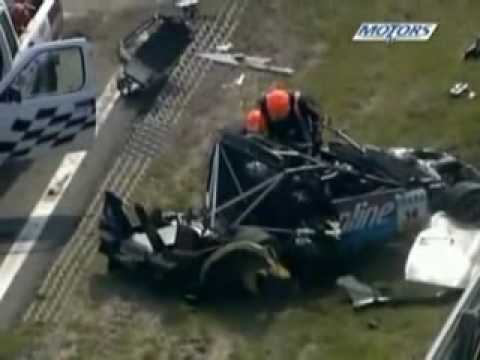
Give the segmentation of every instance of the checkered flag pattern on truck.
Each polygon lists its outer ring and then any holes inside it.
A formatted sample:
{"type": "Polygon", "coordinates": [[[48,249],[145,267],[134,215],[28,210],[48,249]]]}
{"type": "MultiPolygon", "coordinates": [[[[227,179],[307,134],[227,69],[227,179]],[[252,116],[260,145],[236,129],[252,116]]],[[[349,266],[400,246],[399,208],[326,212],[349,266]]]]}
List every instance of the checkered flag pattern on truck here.
{"type": "Polygon", "coordinates": [[[73,107],[67,108],[62,108],[54,107],[41,109],[34,114],[30,114],[30,117],[17,117],[14,121],[6,138],[0,140],[0,161],[4,161],[15,160],[21,158],[26,158],[34,156],[37,152],[48,149],[57,148],[73,142],[80,133],[90,130],[93,132],[95,128],[95,123],[96,103],[94,98],[76,103],[73,107]]]}

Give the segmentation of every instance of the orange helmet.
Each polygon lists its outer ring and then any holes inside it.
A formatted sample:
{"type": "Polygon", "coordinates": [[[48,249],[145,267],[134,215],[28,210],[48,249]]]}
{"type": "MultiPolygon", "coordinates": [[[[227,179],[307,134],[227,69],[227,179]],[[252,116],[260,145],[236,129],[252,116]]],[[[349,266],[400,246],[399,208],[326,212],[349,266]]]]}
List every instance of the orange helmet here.
{"type": "Polygon", "coordinates": [[[260,109],[254,109],[249,112],[246,119],[245,129],[249,132],[256,133],[261,133],[265,132],[267,127],[266,120],[262,113],[260,109]]]}
{"type": "Polygon", "coordinates": [[[274,121],[282,119],[287,117],[290,111],[290,96],[287,90],[281,89],[275,89],[268,92],[265,96],[266,106],[270,119],[274,121]]]}

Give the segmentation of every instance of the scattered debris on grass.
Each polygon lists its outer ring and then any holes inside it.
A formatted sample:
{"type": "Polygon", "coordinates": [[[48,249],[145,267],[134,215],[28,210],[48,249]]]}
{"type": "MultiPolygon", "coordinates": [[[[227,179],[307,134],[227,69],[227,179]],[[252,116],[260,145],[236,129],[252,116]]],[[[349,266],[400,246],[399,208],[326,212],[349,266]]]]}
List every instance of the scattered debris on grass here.
{"type": "Polygon", "coordinates": [[[470,84],[466,82],[456,82],[450,89],[450,95],[455,98],[458,98],[465,95],[471,100],[475,98],[476,96],[476,92],[475,92],[470,88],[470,84]]]}
{"type": "Polygon", "coordinates": [[[464,60],[476,60],[480,58],[480,36],[477,36],[477,37],[474,42],[474,43],[469,46],[464,53],[464,60]]]}
{"type": "Polygon", "coordinates": [[[284,67],[273,65],[271,65],[272,59],[264,57],[246,55],[246,54],[238,52],[234,53],[219,52],[217,53],[201,53],[197,54],[198,57],[212,61],[219,64],[236,67],[248,68],[259,71],[275,73],[285,75],[293,75],[295,71],[292,67],[284,67]]]}

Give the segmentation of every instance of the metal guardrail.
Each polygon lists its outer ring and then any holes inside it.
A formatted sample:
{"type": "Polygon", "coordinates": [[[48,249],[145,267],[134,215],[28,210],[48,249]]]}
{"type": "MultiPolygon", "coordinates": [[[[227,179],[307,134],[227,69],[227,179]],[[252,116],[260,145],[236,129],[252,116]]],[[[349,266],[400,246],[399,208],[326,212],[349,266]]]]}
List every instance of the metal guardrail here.
{"type": "Polygon", "coordinates": [[[116,161],[103,182],[73,236],[63,249],[37,293],[37,297],[23,316],[23,322],[59,322],[75,288],[84,275],[84,271],[93,260],[98,246],[98,235],[97,230],[102,208],[104,191],[111,190],[127,199],[145,174],[152,160],[162,152],[167,141],[170,128],[178,122],[185,108],[211,66],[211,62],[195,57],[197,51],[209,51],[217,45],[229,40],[239,23],[242,14],[248,4],[248,0],[225,0],[215,19],[211,22],[205,22],[199,28],[195,38],[182,56],[177,66],[169,77],[169,82],[175,83],[178,93],[172,93],[166,89],[160,93],[152,109],[142,122],[134,127],[134,131],[124,150],[116,161]]]}
{"type": "MultiPolygon", "coordinates": [[[[444,325],[434,341],[425,358],[427,360],[475,360],[480,359],[478,355],[469,354],[467,349],[461,349],[465,344],[466,337],[461,325],[463,315],[472,310],[477,310],[480,304],[480,275],[476,277],[464,291],[463,294],[450,314],[444,325]]],[[[473,331],[480,326],[480,323],[476,323],[469,331],[473,331]]],[[[473,344],[477,349],[479,344],[473,344]]]]}

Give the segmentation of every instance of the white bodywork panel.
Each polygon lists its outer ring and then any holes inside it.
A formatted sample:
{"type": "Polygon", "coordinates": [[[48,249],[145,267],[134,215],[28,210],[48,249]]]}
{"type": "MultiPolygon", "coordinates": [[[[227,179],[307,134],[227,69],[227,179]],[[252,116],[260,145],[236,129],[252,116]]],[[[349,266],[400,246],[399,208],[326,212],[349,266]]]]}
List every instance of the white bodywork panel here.
{"type": "Polygon", "coordinates": [[[142,256],[153,254],[154,251],[149,239],[148,238],[145,233],[135,233],[130,239],[126,240],[124,244],[122,245],[122,249],[125,253],[134,254],[142,256]]]}
{"type": "MultiPolygon", "coordinates": [[[[139,255],[150,255],[154,253],[154,249],[147,235],[143,233],[134,233],[130,239],[126,240],[122,247],[122,250],[127,253],[131,253],[139,255]]],[[[161,228],[157,230],[158,235],[162,238],[163,243],[167,246],[171,246],[175,245],[177,235],[178,227],[176,222],[172,222],[172,224],[161,228]]]]}
{"type": "Polygon", "coordinates": [[[480,270],[480,228],[468,228],[457,224],[442,212],[432,215],[430,226],[418,234],[408,256],[405,268],[405,276],[407,280],[454,288],[465,288],[480,270]]]}
{"type": "Polygon", "coordinates": [[[175,222],[171,224],[173,225],[163,227],[159,229],[157,231],[166,246],[171,246],[175,245],[177,236],[178,228],[177,223],[175,222]]]}

